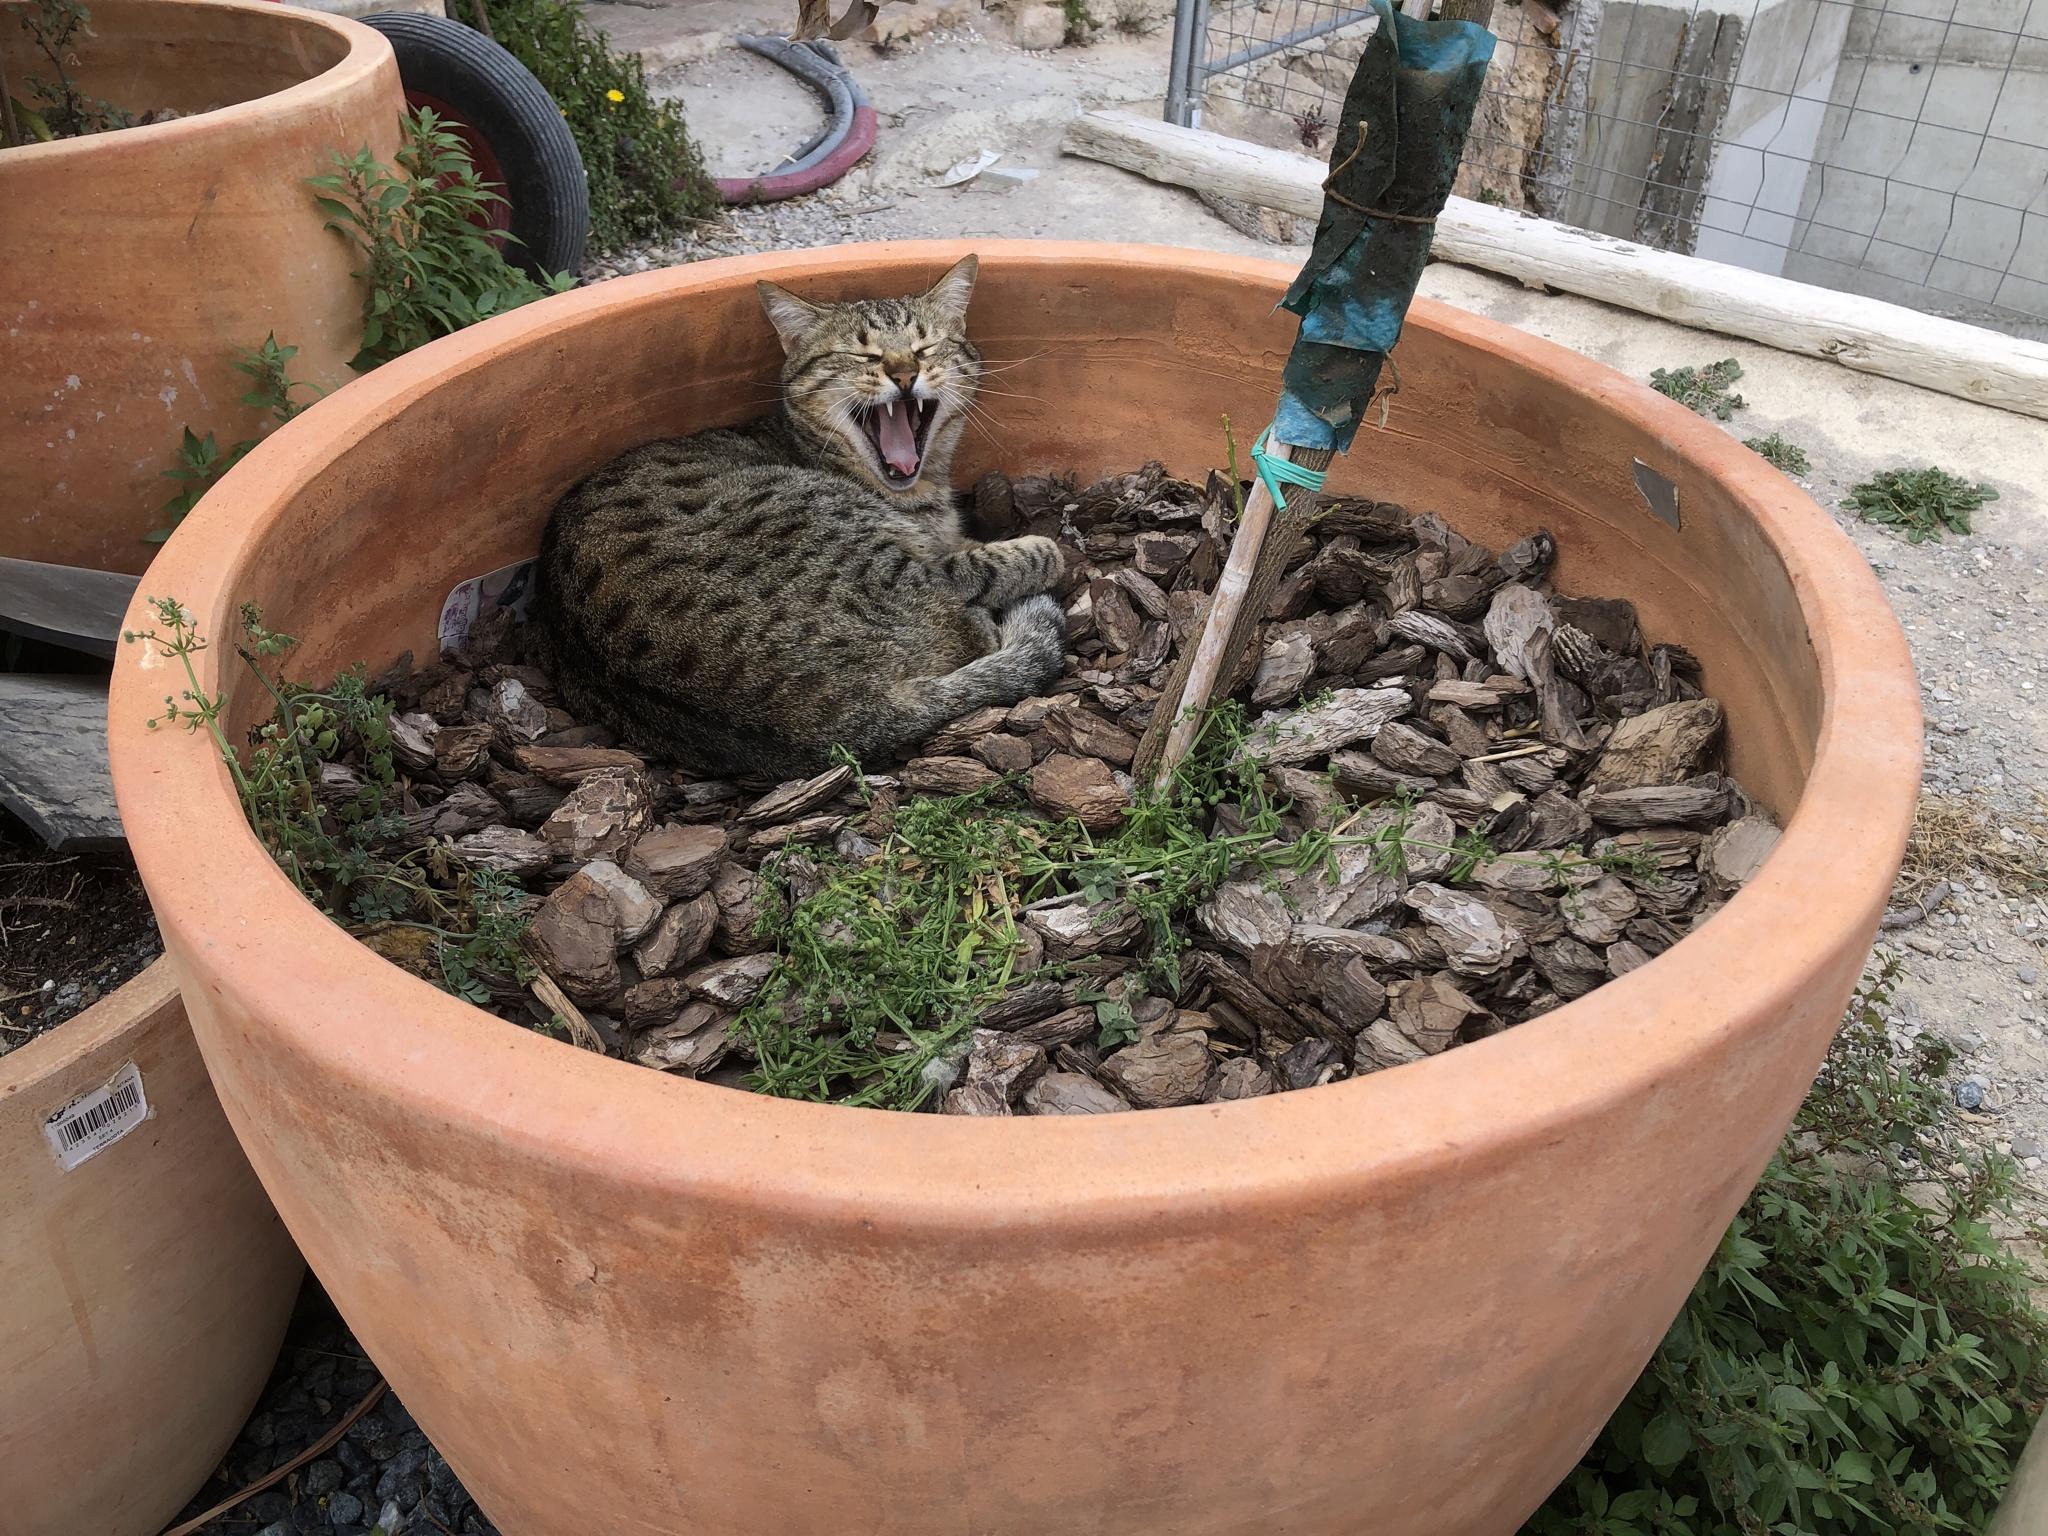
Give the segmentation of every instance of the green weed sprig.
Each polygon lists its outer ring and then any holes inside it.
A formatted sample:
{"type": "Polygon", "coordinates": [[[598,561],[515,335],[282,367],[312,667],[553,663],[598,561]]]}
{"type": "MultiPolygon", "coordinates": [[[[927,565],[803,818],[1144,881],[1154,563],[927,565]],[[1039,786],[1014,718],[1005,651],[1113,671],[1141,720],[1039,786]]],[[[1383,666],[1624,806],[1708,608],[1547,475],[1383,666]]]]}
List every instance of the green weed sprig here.
{"type": "Polygon", "coordinates": [[[2013,1165],[1958,1144],[1937,1078],[1947,1064],[1939,1054],[1900,1058],[1883,1025],[1899,967],[1887,958],[1859,993],[1796,1126],[1727,1233],[1656,1355],[1585,1459],[1525,1528],[1530,1536],[1913,1536],[1983,1531],[2048,1393],[2048,1321],[2032,1306],[2027,1268],[1993,1234],[1993,1222],[2012,1219],[2013,1165]]]}
{"type": "Polygon", "coordinates": [[[493,985],[523,985],[535,972],[521,946],[523,890],[499,871],[459,869],[439,845],[393,854],[402,833],[401,787],[392,752],[388,701],[370,692],[359,668],[345,673],[327,690],[314,690],[271,677],[259,663],[286,655],[296,641],[266,629],[252,604],[242,607],[243,642],[238,653],[274,704],[272,716],[254,731],[247,754],[236,750],[222,725],[223,701],[202,688],[195,659],[210,647],[188,609],[174,599],[150,599],[157,627],[123,633],[126,643],[147,645],[180,665],[186,686],[165,696],[164,711],[147,724],[205,731],[226,766],[250,825],[273,859],[311,901],[352,933],[392,924],[428,934],[443,989],[474,1002],[487,1001],[493,985]],[[343,799],[322,791],[320,765],[345,754],[361,759],[361,783],[343,799]]]}
{"type": "MultiPolygon", "coordinates": [[[[201,438],[187,425],[174,465],[161,476],[185,487],[162,506],[167,524],[144,535],[145,542],[164,542],[213,485],[257,446],[259,439],[246,439],[222,450],[211,431],[201,438]]],[[[254,386],[240,397],[243,404],[264,409],[278,425],[289,421],[312,402],[294,401],[293,390],[311,390],[315,400],[325,393],[319,386],[288,378],[288,367],[299,348],[278,343],[272,332],[261,346],[245,354],[232,365],[254,381],[254,386]]]]}
{"type": "Polygon", "coordinates": [[[1730,386],[1744,374],[1736,359],[1729,358],[1706,366],[1653,370],[1650,381],[1653,389],[1699,413],[1724,421],[1729,420],[1735,410],[1745,408],[1746,402],[1742,396],[1731,391],[1730,386]]]}
{"type": "Polygon", "coordinates": [[[1998,491],[1986,482],[1972,483],[1938,468],[1899,468],[1884,471],[1853,487],[1845,504],[1864,521],[1898,530],[1912,544],[1941,539],[1946,530],[1965,535],[1972,532],[1971,513],[1986,503],[1998,499],[1998,491]]]}

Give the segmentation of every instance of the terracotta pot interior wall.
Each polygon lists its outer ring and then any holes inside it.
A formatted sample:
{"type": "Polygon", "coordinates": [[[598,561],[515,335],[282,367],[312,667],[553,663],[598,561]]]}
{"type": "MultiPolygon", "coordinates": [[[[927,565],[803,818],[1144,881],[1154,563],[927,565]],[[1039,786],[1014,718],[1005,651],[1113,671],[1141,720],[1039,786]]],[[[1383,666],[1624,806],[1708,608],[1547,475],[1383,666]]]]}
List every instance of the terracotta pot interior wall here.
{"type": "MultiPolygon", "coordinates": [[[[241,570],[237,587],[287,632],[300,615],[341,607],[348,617],[293,659],[295,675],[318,679],[359,660],[378,670],[404,645],[430,659],[440,604],[454,583],[531,555],[551,506],[573,482],[630,445],[754,416],[771,396],[777,353],[750,283],[696,296],[646,294],[583,323],[572,342],[553,329],[492,360],[485,385],[416,392],[376,424],[376,451],[347,450],[300,496],[258,569],[241,570]],[[364,572],[345,592],[330,589],[330,571],[364,572]]],[[[1420,304],[1398,353],[1403,383],[1386,432],[1367,429],[1333,471],[1330,485],[1441,512],[1454,526],[1497,547],[1541,525],[1559,537],[1561,589],[1635,600],[1650,637],[1685,644],[1707,664],[1707,685],[1730,709],[1730,769],[1783,818],[1791,813],[1810,765],[1821,717],[1817,664],[1785,569],[1706,476],[1656,439],[1613,416],[1601,393],[1629,387],[1600,380],[1589,394],[1511,368],[1460,334],[1455,311],[1420,304]],[[1653,517],[1630,477],[1637,456],[1679,483],[1682,533],[1653,517]]],[[[985,268],[971,322],[990,363],[1010,366],[982,402],[989,434],[969,428],[958,468],[961,483],[996,465],[1012,474],[1076,468],[1084,478],[1133,468],[1150,457],[1196,479],[1224,459],[1222,415],[1229,414],[1243,451],[1270,411],[1294,323],[1264,295],[1206,274],[1184,282],[1163,313],[1141,276],[1122,271],[985,268]]],[[[234,679],[233,715],[246,725],[266,707],[259,693],[234,679]]],[[[921,286],[923,271],[908,271],[885,292],[921,286]]],[[[798,287],[824,298],[843,290],[825,282],[798,287]]],[[[417,358],[398,364],[429,380],[433,371],[417,358]]]]}
{"type": "MultiPolygon", "coordinates": [[[[349,50],[346,41],[325,29],[306,27],[287,9],[257,15],[198,6],[104,0],[91,6],[93,35],[79,40],[76,49],[80,65],[69,73],[82,91],[137,113],[158,107],[196,113],[257,99],[315,78],[341,62],[349,50]]],[[[25,79],[50,76],[48,65],[17,26],[0,28],[0,54],[18,93],[25,93],[25,79]]]]}

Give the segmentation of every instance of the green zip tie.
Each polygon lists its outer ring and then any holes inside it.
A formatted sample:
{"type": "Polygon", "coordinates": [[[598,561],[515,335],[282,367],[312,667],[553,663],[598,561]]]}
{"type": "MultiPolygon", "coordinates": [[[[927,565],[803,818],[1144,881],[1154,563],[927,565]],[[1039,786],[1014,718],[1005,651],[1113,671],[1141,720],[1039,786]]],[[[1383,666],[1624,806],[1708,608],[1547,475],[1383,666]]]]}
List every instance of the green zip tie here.
{"type": "Polygon", "coordinates": [[[1276,512],[1285,510],[1286,501],[1281,484],[1298,486],[1313,492],[1321,492],[1328,472],[1308,469],[1286,459],[1270,456],[1264,448],[1272,429],[1269,425],[1257,438],[1250,452],[1256,469],[1272,497],[1276,512]]]}

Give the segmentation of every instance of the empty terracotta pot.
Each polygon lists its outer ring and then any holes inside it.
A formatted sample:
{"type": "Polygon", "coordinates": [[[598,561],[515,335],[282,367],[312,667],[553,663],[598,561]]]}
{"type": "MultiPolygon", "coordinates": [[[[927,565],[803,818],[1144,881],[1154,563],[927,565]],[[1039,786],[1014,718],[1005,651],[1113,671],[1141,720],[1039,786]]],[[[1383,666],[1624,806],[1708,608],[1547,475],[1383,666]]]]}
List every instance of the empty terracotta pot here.
{"type": "MultiPolygon", "coordinates": [[[[360,347],[363,288],[351,275],[363,260],[341,236],[327,229],[305,178],[331,170],[331,154],[369,147],[388,164],[397,145],[403,95],[389,43],[367,26],[287,6],[219,0],[93,0],[92,35],[76,41],[78,87],[136,113],[164,107],[197,115],[109,133],[0,150],[0,315],[7,361],[0,388],[0,556],[139,573],[156,551],[142,536],[167,523],[161,508],[181,487],[167,480],[187,426],[224,448],[259,435],[268,418],[241,398],[255,384],[233,365],[270,335],[299,349],[290,378],[331,390],[353,377],[344,364],[360,347]]],[[[52,71],[12,20],[0,28],[0,60],[18,96],[52,71]]]]}
{"type": "Polygon", "coordinates": [[[0,1421],[0,1536],[153,1536],[201,1487],[246,1420],[274,1364],[304,1267],[227,1125],[189,1029],[171,965],[163,961],[52,1032],[0,1059],[0,1421]]]}
{"type": "MultiPolygon", "coordinates": [[[[228,1113],[287,1223],[354,1329],[493,1519],[521,1536],[773,1533],[1504,1536],[1579,1456],[1646,1359],[1795,1111],[1863,962],[1905,839],[1919,768],[1918,696],[1904,641],[1865,562],[1813,502],[1711,423],[1565,350],[1427,301],[1409,319],[1390,430],[1364,434],[1332,483],[1431,509],[1496,546],[1543,525],[1559,536],[1563,590],[1634,597],[1648,634],[1691,647],[1730,715],[1731,769],[1788,821],[1768,866],[1703,932],[1589,997],[1492,1039],[1357,1081],[1244,1103],[1077,1119],[965,1120],[773,1101],[599,1058],[500,1023],[378,960],[300,900],[245,828],[228,777],[205,740],[143,729],[173,675],[133,646],[116,666],[111,743],[120,802],[228,1113]],[[1637,461],[1675,485],[1675,527],[1637,491],[1637,461]]],[[[224,642],[244,601],[302,640],[295,677],[434,650],[438,608],[454,584],[531,553],[554,500],[626,446],[747,416],[777,356],[753,289],[764,276],[819,297],[913,292],[968,249],[950,243],[787,253],[677,268],[552,299],[411,354],[278,434],[214,496],[147,578],[224,642]]],[[[1197,476],[1271,410],[1295,322],[1274,310],[1289,268],[1164,248],[988,243],[970,324],[1004,383],[962,469],[1121,471],[1152,457],[1197,476]]],[[[229,645],[200,657],[237,728],[267,709],[229,645]]]]}

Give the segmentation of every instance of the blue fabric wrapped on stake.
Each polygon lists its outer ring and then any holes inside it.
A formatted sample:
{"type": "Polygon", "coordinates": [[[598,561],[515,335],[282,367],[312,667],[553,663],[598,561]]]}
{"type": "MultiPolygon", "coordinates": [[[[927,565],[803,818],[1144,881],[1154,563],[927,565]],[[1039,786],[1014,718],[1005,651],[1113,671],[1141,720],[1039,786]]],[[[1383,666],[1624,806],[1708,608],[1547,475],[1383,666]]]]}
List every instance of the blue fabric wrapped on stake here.
{"type": "Polygon", "coordinates": [[[1396,13],[1388,0],[1371,0],[1379,20],[1349,87],[1324,187],[1325,203],[1310,259],[1281,303],[1302,319],[1283,374],[1283,394],[1273,423],[1252,449],[1259,480],[1246,504],[1195,644],[1182,650],[1134,758],[1133,775],[1158,786],[1192,747],[1203,711],[1250,677],[1259,617],[1291,554],[1314,518],[1313,503],[1290,506],[1284,486],[1318,490],[1333,453],[1348,450],[1372,400],[1423,271],[1436,217],[1447,202],[1495,42],[1490,30],[1475,21],[1422,22],[1396,13]]]}
{"type": "Polygon", "coordinates": [[[1471,21],[1420,21],[1396,12],[1388,0],[1371,0],[1380,20],[1349,86],[1332,150],[1324,207],[1310,258],[1281,303],[1303,318],[1284,373],[1284,390],[1272,428],[1273,439],[1300,448],[1346,452],[1374,394],[1386,356],[1394,348],[1425,265],[1435,223],[1449,196],[1495,44],[1491,31],[1471,21]]]}

